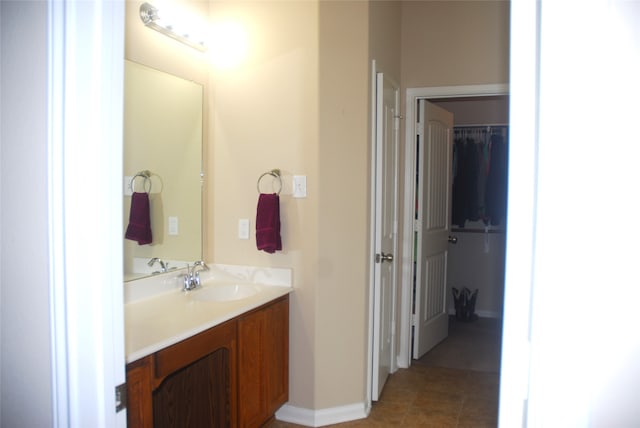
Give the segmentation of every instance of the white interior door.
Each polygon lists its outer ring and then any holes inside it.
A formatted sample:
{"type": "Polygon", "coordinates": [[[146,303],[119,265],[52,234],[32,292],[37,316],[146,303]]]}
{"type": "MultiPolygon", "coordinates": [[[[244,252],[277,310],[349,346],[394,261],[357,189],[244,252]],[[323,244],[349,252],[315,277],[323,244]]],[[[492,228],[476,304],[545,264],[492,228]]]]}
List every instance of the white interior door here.
{"type": "Polygon", "coordinates": [[[377,73],[376,96],[376,149],[375,184],[376,188],[375,201],[375,254],[374,284],[373,347],[372,400],[378,400],[388,375],[393,371],[394,341],[395,333],[393,327],[395,300],[395,265],[394,256],[396,252],[397,178],[398,117],[399,92],[397,87],[381,73],[377,73]]]}
{"type": "Polygon", "coordinates": [[[416,194],[417,198],[415,231],[416,235],[415,273],[414,328],[413,358],[419,358],[448,335],[448,321],[446,287],[446,280],[448,249],[448,240],[450,228],[452,145],[453,114],[421,98],[418,102],[418,134],[416,139],[417,159],[417,183],[416,194]]]}

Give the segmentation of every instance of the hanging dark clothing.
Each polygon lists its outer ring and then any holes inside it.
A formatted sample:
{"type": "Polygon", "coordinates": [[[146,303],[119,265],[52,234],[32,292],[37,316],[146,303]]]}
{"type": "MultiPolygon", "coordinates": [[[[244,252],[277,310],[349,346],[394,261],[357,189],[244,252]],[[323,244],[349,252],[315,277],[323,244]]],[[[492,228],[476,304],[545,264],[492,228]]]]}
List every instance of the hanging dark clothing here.
{"type": "Polygon", "coordinates": [[[477,145],[471,140],[459,139],[455,141],[455,146],[457,163],[456,170],[457,171],[453,184],[452,223],[460,227],[464,227],[467,220],[475,218],[477,221],[478,215],[477,192],[476,178],[478,171],[478,154],[477,145]]]}
{"type": "Polygon", "coordinates": [[[452,202],[452,224],[463,229],[467,221],[476,221],[483,220],[485,224],[498,225],[505,221],[506,215],[507,183],[507,144],[502,136],[498,134],[490,135],[474,131],[478,134],[471,134],[475,138],[467,137],[463,133],[454,140],[452,202]]]}
{"type": "Polygon", "coordinates": [[[463,186],[465,171],[461,164],[463,163],[464,149],[464,141],[461,139],[456,139],[453,148],[454,152],[453,157],[454,164],[452,169],[453,171],[452,199],[452,215],[451,224],[461,227],[460,224],[464,225],[466,221],[466,215],[464,207],[463,186]]]}
{"type": "Polygon", "coordinates": [[[491,164],[486,185],[486,223],[494,226],[499,225],[503,222],[506,216],[508,168],[507,161],[507,146],[501,135],[491,135],[491,164]]]}

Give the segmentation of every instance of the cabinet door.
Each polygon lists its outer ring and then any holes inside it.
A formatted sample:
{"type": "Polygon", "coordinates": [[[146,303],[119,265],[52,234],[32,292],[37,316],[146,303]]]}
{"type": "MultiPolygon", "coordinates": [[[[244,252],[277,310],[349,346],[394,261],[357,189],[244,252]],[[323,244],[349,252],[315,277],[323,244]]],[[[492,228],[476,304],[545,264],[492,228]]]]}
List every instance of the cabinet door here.
{"type": "Polygon", "coordinates": [[[238,379],[239,385],[238,391],[239,427],[258,427],[272,417],[275,412],[288,398],[288,318],[289,300],[287,295],[286,297],[240,318],[238,322],[239,348],[238,379]]]}
{"type": "Polygon", "coordinates": [[[169,375],[153,393],[153,412],[154,428],[173,428],[180,427],[199,428],[228,428],[232,426],[230,409],[229,392],[230,383],[229,352],[226,348],[221,348],[193,363],[169,375]]]}
{"type": "Polygon", "coordinates": [[[131,363],[127,367],[127,423],[129,427],[151,428],[153,425],[153,411],[151,398],[152,394],[152,357],[149,356],[131,363]]]}
{"type": "Polygon", "coordinates": [[[233,319],[127,365],[127,415],[129,428],[146,428],[167,426],[174,427],[236,427],[237,407],[237,345],[236,319],[233,319]]]}
{"type": "Polygon", "coordinates": [[[289,369],[289,300],[287,295],[287,298],[276,303],[267,309],[266,320],[267,324],[266,335],[266,347],[268,351],[266,353],[267,367],[266,374],[268,407],[268,412],[269,416],[273,415],[280,407],[288,401],[289,369]]]}
{"type": "Polygon", "coordinates": [[[239,345],[238,354],[238,391],[239,427],[259,427],[267,414],[267,408],[266,385],[264,381],[265,371],[264,355],[265,343],[266,315],[265,311],[261,310],[249,314],[239,319],[238,326],[239,345]]]}

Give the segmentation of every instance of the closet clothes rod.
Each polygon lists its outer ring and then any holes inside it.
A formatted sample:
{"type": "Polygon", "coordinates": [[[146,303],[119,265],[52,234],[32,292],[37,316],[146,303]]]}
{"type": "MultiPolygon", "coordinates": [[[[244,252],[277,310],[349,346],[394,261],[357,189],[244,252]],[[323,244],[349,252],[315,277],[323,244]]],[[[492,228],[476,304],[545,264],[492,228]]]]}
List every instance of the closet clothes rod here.
{"type": "Polygon", "coordinates": [[[474,228],[473,229],[459,228],[452,228],[451,231],[453,233],[475,233],[482,234],[486,233],[495,234],[504,234],[506,230],[502,229],[491,229],[487,230],[474,228]]]}

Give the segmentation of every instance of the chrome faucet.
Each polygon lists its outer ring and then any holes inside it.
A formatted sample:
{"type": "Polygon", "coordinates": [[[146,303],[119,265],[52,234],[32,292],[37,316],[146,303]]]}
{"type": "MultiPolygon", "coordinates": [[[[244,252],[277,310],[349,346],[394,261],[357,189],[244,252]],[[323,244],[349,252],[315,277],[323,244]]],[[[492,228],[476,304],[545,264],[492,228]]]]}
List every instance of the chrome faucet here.
{"type": "Polygon", "coordinates": [[[207,271],[210,269],[203,260],[194,262],[193,267],[187,264],[187,272],[183,278],[184,285],[182,290],[186,291],[193,290],[201,285],[200,275],[200,271],[207,271]],[[199,270],[195,270],[199,267],[199,270]]]}
{"type": "Polygon", "coordinates": [[[153,257],[155,258],[150,259],[148,263],[147,263],[150,267],[154,265],[155,262],[158,262],[160,264],[162,273],[167,272],[168,263],[166,263],[161,259],[157,257],[153,257]]]}
{"type": "Polygon", "coordinates": [[[200,267],[200,271],[208,271],[209,269],[209,268],[204,261],[200,260],[199,261],[195,261],[193,266],[194,272],[196,267],[200,267]]]}

